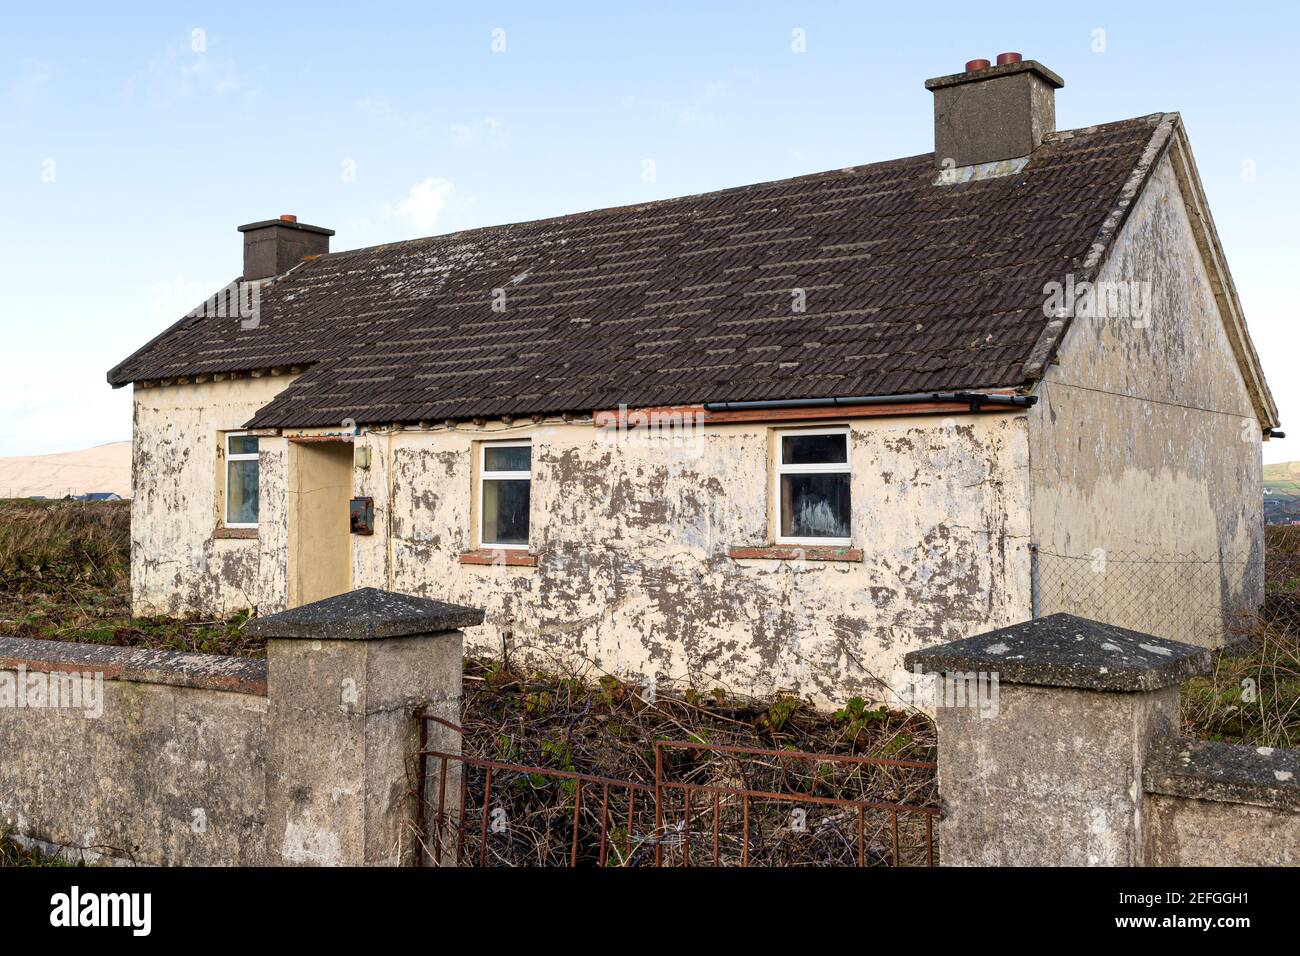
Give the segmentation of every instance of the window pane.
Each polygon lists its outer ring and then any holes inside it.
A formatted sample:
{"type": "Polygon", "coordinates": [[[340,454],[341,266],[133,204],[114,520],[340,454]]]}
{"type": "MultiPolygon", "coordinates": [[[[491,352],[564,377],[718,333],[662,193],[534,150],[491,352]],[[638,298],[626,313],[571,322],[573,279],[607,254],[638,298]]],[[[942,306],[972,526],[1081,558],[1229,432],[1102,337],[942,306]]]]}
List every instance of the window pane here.
{"type": "Polygon", "coordinates": [[[235,455],[244,454],[256,454],[258,451],[258,436],[237,435],[235,436],[229,436],[229,454],[235,455]]]}
{"type": "Polygon", "coordinates": [[[482,535],[484,544],[510,544],[527,545],[529,524],[530,480],[484,480],[483,485],[483,522],[482,535]]]}
{"type": "Polygon", "coordinates": [[[788,434],[782,436],[782,463],[787,464],[816,464],[839,463],[847,464],[847,434],[823,435],[806,435],[788,434]]]}
{"type": "Polygon", "coordinates": [[[783,537],[819,537],[850,538],[850,476],[846,474],[792,474],[781,476],[781,533],[783,537]]]}
{"type": "Polygon", "coordinates": [[[531,446],[510,447],[492,446],[485,446],[485,471],[519,471],[526,472],[530,471],[531,459],[531,446]]]}
{"type": "Polygon", "coordinates": [[[227,462],[227,486],[226,491],[227,513],[226,523],[241,524],[252,524],[258,522],[258,494],[259,480],[257,460],[245,460],[231,461],[227,462]]]}

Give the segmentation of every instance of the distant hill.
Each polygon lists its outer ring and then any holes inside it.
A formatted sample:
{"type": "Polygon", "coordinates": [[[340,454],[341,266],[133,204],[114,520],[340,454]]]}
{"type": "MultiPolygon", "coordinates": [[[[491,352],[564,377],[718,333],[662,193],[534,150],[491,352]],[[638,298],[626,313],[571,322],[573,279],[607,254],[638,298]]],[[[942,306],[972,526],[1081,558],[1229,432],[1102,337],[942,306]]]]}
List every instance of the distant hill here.
{"type": "Polygon", "coordinates": [[[131,497],[131,443],[126,441],[107,444],[83,450],[38,456],[0,457],[0,498],[19,498],[34,497],[59,498],[101,492],[111,492],[126,498],[131,497]]]}
{"type": "Polygon", "coordinates": [[[1300,482],[1300,461],[1284,462],[1263,465],[1263,477],[1265,482],[1290,480],[1300,482]]]}

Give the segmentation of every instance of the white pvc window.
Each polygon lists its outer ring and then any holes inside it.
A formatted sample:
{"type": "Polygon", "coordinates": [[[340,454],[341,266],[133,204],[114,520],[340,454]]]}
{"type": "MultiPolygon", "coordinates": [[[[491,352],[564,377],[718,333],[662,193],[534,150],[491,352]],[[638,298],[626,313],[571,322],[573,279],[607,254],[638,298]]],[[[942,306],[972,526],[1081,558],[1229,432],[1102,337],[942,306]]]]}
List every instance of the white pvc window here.
{"type": "Polygon", "coordinates": [[[225,508],[224,525],[229,528],[258,528],[259,473],[258,456],[258,436],[245,433],[227,433],[224,438],[225,448],[225,508]]]}
{"type": "Polygon", "coordinates": [[[492,548],[527,549],[529,540],[529,515],[531,491],[531,442],[523,441],[482,442],[479,467],[480,533],[482,546],[492,548]]]}
{"type": "Polygon", "coordinates": [[[777,461],[774,490],[777,502],[777,544],[851,545],[851,472],[848,455],[848,428],[835,428],[781,431],[777,433],[777,461]]]}

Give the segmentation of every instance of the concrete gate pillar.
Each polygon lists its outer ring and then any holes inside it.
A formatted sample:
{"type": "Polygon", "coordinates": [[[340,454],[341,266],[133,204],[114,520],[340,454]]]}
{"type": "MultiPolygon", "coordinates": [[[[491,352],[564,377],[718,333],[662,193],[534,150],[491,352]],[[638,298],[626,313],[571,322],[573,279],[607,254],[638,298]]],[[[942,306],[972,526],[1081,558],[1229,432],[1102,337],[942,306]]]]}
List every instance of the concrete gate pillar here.
{"type": "MultiPolygon", "coordinates": [[[[461,708],[463,628],[482,623],[482,610],[367,588],[259,619],[249,624],[248,632],[268,638],[267,827],[270,863],[312,865],[397,865],[410,862],[414,852],[414,778],[408,762],[418,748],[417,709],[458,723],[461,708]]],[[[431,739],[430,748],[459,753],[459,736],[431,739]]]]}
{"type": "Polygon", "coordinates": [[[1153,743],[1178,734],[1179,682],[1209,669],[1212,651],[1064,614],[1058,614],[907,654],[907,667],[938,675],[935,697],[938,732],[938,771],[941,803],[940,856],[941,865],[1145,865],[1147,821],[1143,818],[1143,770],[1153,743]],[[952,686],[969,687],[978,674],[993,684],[996,707],[956,706],[952,686]]]}

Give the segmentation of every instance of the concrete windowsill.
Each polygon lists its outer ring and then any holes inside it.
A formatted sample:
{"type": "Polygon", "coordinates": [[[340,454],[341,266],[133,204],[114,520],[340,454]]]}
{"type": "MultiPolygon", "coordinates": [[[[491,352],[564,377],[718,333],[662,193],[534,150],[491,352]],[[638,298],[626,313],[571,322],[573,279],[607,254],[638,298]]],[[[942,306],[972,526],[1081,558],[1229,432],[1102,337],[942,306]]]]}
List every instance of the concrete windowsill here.
{"type": "Polygon", "coordinates": [[[733,546],[728,549],[728,556],[733,559],[743,560],[756,559],[761,560],[862,562],[864,552],[859,548],[844,546],[765,545],[763,546],[733,546]]]}
{"type": "Polygon", "coordinates": [[[257,539],[259,535],[259,529],[253,528],[228,528],[223,526],[219,526],[214,530],[213,539],[240,539],[244,540],[257,539]]]}
{"type": "Polygon", "coordinates": [[[481,548],[460,553],[458,560],[461,564],[468,565],[520,567],[536,567],[538,563],[538,557],[534,552],[511,549],[501,549],[481,548]]]}

